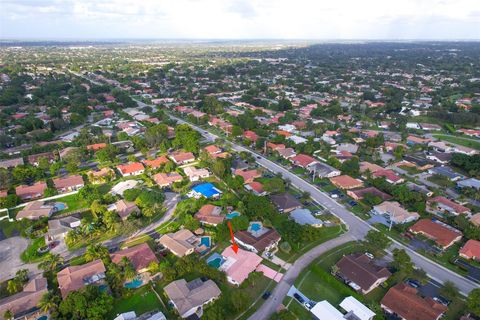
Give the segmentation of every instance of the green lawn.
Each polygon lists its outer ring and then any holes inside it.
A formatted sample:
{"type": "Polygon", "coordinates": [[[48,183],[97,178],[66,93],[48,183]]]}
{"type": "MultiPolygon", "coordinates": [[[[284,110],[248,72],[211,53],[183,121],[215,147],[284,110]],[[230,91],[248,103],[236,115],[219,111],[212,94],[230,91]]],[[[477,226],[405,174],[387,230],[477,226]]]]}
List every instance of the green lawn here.
{"type": "Polygon", "coordinates": [[[67,208],[58,212],[57,214],[59,214],[66,213],[89,207],[88,206],[88,204],[85,200],[80,200],[77,198],[77,194],[72,194],[74,195],[70,195],[52,200],[52,201],[65,203],[67,206],[67,208]]]}
{"type": "Polygon", "coordinates": [[[114,299],[113,308],[109,316],[109,320],[115,318],[118,314],[130,311],[134,311],[138,316],[149,311],[158,310],[162,309],[162,306],[154,292],[151,289],[148,284],[136,290],[132,290],[128,295],[118,299],[114,299]]]}
{"type": "Polygon", "coordinates": [[[3,234],[6,238],[9,238],[17,235],[21,235],[24,230],[29,226],[29,221],[26,219],[23,220],[10,222],[7,220],[1,220],[0,223],[0,229],[3,234]]]}
{"type": "Polygon", "coordinates": [[[42,257],[46,255],[46,253],[40,254],[36,251],[41,247],[45,246],[45,239],[44,237],[40,237],[38,238],[33,240],[26,249],[26,250],[21,253],[20,257],[22,261],[26,263],[37,262],[42,259],[42,257]]]}
{"type": "Polygon", "coordinates": [[[471,148],[478,150],[480,150],[480,141],[474,141],[465,139],[461,137],[442,135],[437,134],[432,136],[436,137],[435,138],[456,144],[471,148]]]}

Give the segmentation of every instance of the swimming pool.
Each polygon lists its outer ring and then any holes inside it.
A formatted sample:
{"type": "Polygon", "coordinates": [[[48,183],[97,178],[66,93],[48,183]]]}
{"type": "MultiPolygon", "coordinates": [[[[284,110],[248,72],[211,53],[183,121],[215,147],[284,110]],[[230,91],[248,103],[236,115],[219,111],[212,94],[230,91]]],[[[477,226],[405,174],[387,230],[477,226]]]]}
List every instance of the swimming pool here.
{"type": "Polygon", "coordinates": [[[48,320],[48,317],[45,315],[42,316],[36,319],[37,320],[48,320]]]}
{"type": "Polygon", "coordinates": [[[252,231],[256,232],[262,229],[262,224],[260,223],[251,223],[250,228],[252,231]]]}
{"type": "Polygon", "coordinates": [[[55,203],[54,206],[54,207],[57,212],[63,210],[67,208],[66,204],[58,202],[59,203],[55,203]]]}
{"type": "Polygon", "coordinates": [[[143,280],[140,278],[136,278],[131,281],[124,284],[124,286],[125,288],[134,289],[141,287],[143,284],[143,280]]]}
{"type": "Polygon", "coordinates": [[[202,184],[195,186],[192,190],[202,195],[207,198],[214,197],[220,194],[221,192],[211,183],[206,183],[202,184]]]}
{"type": "Polygon", "coordinates": [[[225,260],[220,254],[216,253],[213,253],[207,260],[207,264],[212,267],[216,269],[220,268],[220,267],[225,261],[225,260]]]}
{"type": "Polygon", "coordinates": [[[227,220],[228,219],[233,219],[233,218],[241,215],[240,212],[236,211],[233,212],[226,215],[227,220]]]}
{"type": "Polygon", "coordinates": [[[202,245],[202,243],[205,247],[210,248],[211,243],[210,242],[210,237],[201,237],[200,240],[200,245],[202,245]]]}

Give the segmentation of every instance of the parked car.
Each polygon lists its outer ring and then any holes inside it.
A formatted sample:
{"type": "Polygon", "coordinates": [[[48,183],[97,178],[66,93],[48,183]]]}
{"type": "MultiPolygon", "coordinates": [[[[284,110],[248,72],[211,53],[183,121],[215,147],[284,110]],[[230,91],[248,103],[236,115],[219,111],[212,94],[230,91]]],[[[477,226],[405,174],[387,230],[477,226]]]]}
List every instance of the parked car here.
{"type": "Polygon", "coordinates": [[[445,306],[448,306],[450,303],[451,302],[447,299],[441,296],[435,296],[434,298],[433,296],[433,300],[445,306]]]}
{"type": "Polygon", "coordinates": [[[262,296],[262,297],[265,301],[267,299],[271,296],[271,292],[269,291],[265,291],[262,296]]]}
{"type": "Polygon", "coordinates": [[[304,303],[305,302],[303,298],[297,293],[294,293],[293,295],[295,299],[299,301],[300,303],[304,303]]]}
{"type": "Polygon", "coordinates": [[[348,202],[349,205],[353,207],[354,206],[358,205],[358,203],[352,200],[348,202]]]}
{"type": "Polygon", "coordinates": [[[419,288],[421,286],[419,282],[417,280],[411,279],[407,279],[406,278],[405,283],[408,285],[414,288],[419,288]]]}
{"type": "Polygon", "coordinates": [[[364,254],[371,259],[374,259],[374,255],[368,252],[365,252],[364,254]]]}
{"type": "Polygon", "coordinates": [[[308,302],[304,302],[304,306],[308,309],[309,309],[309,310],[313,308],[315,304],[313,302],[309,301],[308,302]]]}

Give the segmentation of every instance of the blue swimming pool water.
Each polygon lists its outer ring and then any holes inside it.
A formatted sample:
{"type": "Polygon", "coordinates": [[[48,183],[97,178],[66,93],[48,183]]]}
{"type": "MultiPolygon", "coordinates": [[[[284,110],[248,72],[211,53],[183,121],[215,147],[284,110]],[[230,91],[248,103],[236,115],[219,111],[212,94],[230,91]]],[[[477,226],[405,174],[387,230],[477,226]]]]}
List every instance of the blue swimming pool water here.
{"type": "Polygon", "coordinates": [[[218,269],[225,261],[225,260],[220,254],[216,253],[213,253],[207,260],[207,264],[212,267],[218,269]]]}
{"type": "Polygon", "coordinates": [[[250,229],[253,231],[258,231],[262,229],[262,225],[259,223],[253,223],[250,225],[250,229]]]}
{"type": "Polygon", "coordinates": [[[48,317],[45,315],[42,316],[36,319],[37,320],[48,320],[48,317]]]}
{"type": "Polygon", "coordinates": [[[137,278],[133,280],[124,284],[124,287],[131,289],[135,289],[138,288],[143,285],[143,280],[139,278],[137,278]]]}
{"type": "Polygon", "coordinates": [[[67,206],[63,203],[55,203],[54,208],[55,206],[56,211],[60,211],[65,209],[66,207],[67,206]]]}
{"type": "Polygon", "coordinates": [[[194,191],[201,194],[206,197],[209,198],[217,195],[221,193],[215,188],[215,186],[211,183],[205,183],[195,186],[192,190],[194,191]]]}
{"type": "Polygon", "coordinates": [[[203,245],[204,245],[209,248],[211,246],[210,237],[202,237],[200,240],[200,244],[203,245]]]}
{"type": "Polygon", "coordinates": [[[236,211],[233,212],[226,215],[227,220],[228,219],[231,219],[235,217],[240,216],[240,213],[236,211]]]}

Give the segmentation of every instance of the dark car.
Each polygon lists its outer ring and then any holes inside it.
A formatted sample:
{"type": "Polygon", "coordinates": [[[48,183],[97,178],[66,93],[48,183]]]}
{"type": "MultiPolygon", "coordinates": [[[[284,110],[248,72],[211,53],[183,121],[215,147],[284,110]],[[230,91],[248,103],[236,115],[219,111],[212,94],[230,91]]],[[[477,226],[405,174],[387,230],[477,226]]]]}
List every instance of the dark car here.
{"type": "Polygon", "coordinates": [[[305,302],[304,301],[304,300],[298,293],[294,293],[293,295],[295,299],[296,299],[301,303],[305,302]]]}
{"type": "Polygon", "coordinates": [[[352,200],[347,203],[351,206],[352,206],[352,207],[357,205],[358,203],[352,200]]]}
{"type": "Polygon", "coordinates": [[[265,301],[267,299],[271,296],[271,292],[269,291],[265,291],[262,296],[262,297],[265,301]]]}
{"type": "Polygon", "coordinates": [[[417,280],[411,279],[407,279],[406,278],[405,283],[408,285],[414,288],[419,288],[421,286],[419,282],[417,280]]]}

